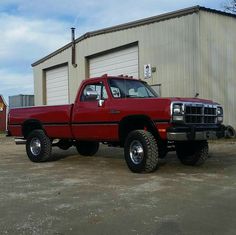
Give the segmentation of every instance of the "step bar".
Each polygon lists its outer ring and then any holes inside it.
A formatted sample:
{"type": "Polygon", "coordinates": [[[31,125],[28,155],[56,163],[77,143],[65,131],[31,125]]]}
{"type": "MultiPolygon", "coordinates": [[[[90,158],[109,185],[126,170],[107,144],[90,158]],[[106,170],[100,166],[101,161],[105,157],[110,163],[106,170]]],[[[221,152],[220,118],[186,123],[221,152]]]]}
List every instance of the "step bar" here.
{"type": "Polygon", "coordinates": [[[23,138],[15,138],[15,144],[18,145],[22,145],[26,144],[26,140],[23,138]]]}

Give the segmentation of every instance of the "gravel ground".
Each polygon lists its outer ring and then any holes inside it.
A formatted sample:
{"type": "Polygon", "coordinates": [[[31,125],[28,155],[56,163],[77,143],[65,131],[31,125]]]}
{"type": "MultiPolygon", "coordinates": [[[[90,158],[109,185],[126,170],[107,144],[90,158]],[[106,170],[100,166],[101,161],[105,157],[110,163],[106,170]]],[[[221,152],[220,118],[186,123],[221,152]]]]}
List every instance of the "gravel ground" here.
{"type": "Polygon", "coordinates": [[[28,160],[25,151],[25,146],[16,146],[12,138],[6,138],[0,134],[0,234],[55,234],[59,235],[76,234],[126,234],[185,234],[208,235],[236,234],[236,141],[230,141],[210,142],[210,159],[201,167],[189,167],[181,165],[174,153],[168,154],[167,158],[161,165],[157,172],[149,174],[135,174],[130,172],[125,163],[122,149],[109,148],[102,146],[97,154],[93,157],[83,157],[77,154],[75,148],[65,151],[55,148],[52,153],[61,160],[44,163],[33,163],[28,160]]]}

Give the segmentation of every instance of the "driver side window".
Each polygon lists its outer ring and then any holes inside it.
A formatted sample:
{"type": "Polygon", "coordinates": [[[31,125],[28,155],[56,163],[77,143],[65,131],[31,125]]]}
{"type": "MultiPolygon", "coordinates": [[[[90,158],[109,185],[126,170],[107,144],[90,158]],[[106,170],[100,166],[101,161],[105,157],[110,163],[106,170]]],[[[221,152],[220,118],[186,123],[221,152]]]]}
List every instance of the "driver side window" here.
{"type": "Polygon", "coordinates": [[[95,101],[101,99],[107,99],[108,97],[106,90],[103,84],[104,83],[98,83],[94,84],[89,84],[85,86],[81,95],[80,100],[84,102],[88,102],[95,101]]]}

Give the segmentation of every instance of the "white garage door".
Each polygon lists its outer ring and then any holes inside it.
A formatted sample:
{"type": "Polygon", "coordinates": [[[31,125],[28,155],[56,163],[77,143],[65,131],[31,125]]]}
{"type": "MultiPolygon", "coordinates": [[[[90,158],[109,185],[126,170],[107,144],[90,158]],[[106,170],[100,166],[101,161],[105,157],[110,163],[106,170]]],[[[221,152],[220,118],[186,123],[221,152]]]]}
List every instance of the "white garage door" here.
{"type": "Polygon", "coordinates": [[[108,53],[103,55],[92,58],[89,61],[89,67],[90,77],[97,77],[103,75],[103,74],[114,75],[114,76],[124,74],[122,75],[127,75],[135,77],[138,77],[138,46],[134,46],[132,47],[113,52],[108,53]]]}
{"type": "Polygon", "coordinates": [[[46,104],[49,105],[53,105],[68,104],[69,100],[68,99],[68,66],[64,66],[57,68],[46,71],[46,104]]]}

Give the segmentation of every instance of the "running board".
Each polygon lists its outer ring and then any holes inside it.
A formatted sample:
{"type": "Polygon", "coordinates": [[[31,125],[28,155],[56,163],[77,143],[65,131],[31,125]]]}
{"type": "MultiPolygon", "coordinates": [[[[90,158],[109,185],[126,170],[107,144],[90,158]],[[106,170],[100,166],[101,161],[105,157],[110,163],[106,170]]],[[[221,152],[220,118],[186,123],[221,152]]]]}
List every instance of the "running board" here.
{"type": "Polygon", "coordinates": [[[26,140],[22,138],[15,138],[15,144],[17,145],[21,145],[26,144],[26,140]]]}

